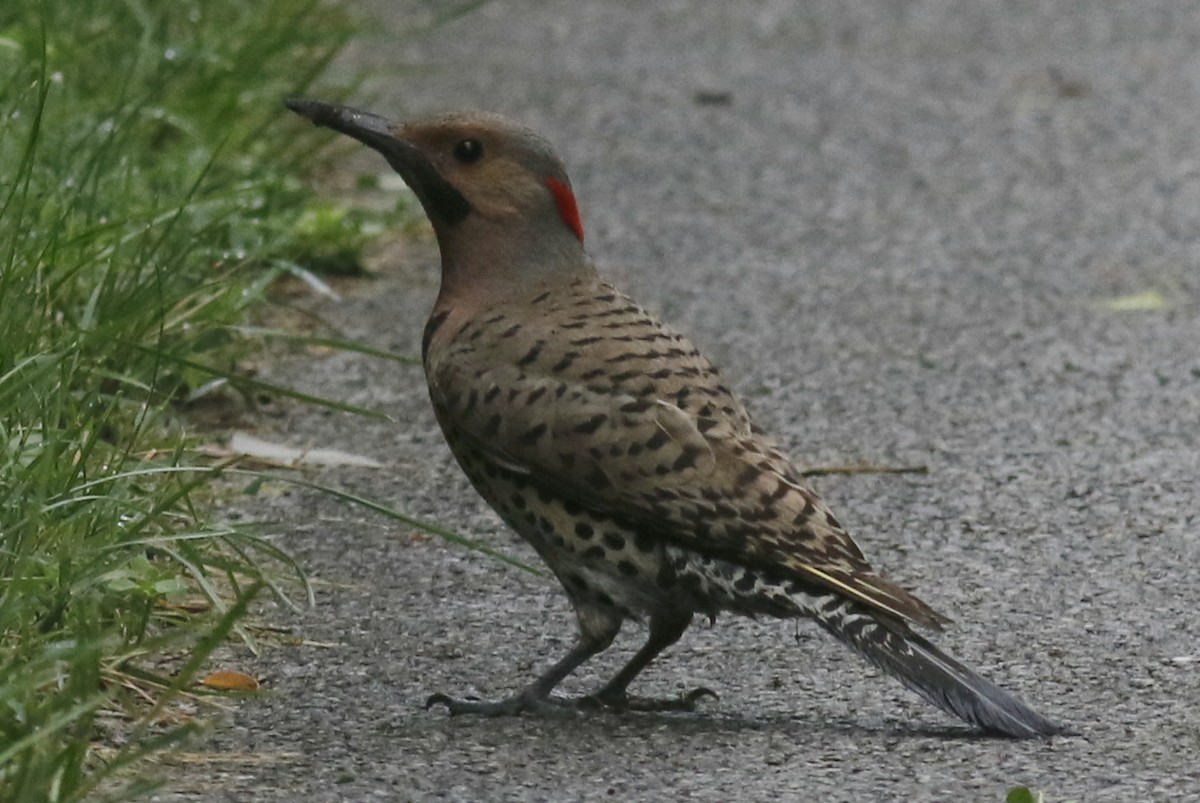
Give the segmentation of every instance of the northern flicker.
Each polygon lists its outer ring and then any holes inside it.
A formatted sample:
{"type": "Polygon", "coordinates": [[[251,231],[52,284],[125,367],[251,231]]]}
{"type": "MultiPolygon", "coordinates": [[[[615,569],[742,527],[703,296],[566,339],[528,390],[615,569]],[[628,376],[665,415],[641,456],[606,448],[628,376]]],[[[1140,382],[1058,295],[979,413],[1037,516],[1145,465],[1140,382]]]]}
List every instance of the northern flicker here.
{"type": "Polygon", "coordinates": [[[381,153],[413,190],[433,225],[441,256],[441,288],[422,338],[423,360],[435,414],[453,453],[479,494],[532,546],[561,582],[578,618],[579,638],[565,657],[513,696],[497,701],[432,696],[453,714],[507,715],[586,704],[616,708],[690,709],[705,689],[676,700],[641,700],[626,693],[631,682],[659,653],[679,639],[696,613],[808,618],[934,705],[988,732],[1016,737],[1045,737],[1063,729],[933,646],[913,625],[939,630],[947,620],[907,590],[875,573],[851,537],[767,434],[756,426],[715,369],[691,343],[600,277],[583,247],[582,221],[564,166],[545,139],[497,115],[471,112],[402,125],[363,111],[309,100],[288,100],[287,107],[317,124],[351,136],[381,153]],[[623,669],[591,696],[574,701],[550,695],[562,679],[611,644],[626,619],[648,622],[649,638],[623,669]]]}

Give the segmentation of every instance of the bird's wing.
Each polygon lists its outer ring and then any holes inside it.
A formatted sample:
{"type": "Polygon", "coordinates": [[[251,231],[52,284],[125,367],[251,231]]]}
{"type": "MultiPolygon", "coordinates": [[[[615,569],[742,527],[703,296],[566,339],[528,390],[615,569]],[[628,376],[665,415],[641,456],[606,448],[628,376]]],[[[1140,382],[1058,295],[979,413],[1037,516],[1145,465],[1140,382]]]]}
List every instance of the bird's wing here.
{"type": "Polygon", "coordinates": [[[462,360],[438,365],[429,375],[432,397],[442,420],[452,422],[453,436],[507,470],[528,475],[530,480],[584,506],[630,522],[677,544],[707,554],[801,578],[838,591],[894,616],[936,627],[945,619],[903,588],[876,576],[853,540],[785,458],[762,437],[723,416],[698,416],[662,399],[646,398],[613,388],[601,389],[560,373],[550,375],[505,363],[489,367],[462,360]]]}

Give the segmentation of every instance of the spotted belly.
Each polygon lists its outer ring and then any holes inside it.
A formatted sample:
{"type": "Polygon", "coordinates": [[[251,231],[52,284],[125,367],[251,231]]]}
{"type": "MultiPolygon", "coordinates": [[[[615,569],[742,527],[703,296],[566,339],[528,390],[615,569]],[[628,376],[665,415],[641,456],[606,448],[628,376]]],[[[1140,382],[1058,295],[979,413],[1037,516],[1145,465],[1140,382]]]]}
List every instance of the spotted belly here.
{"type": "Polygon", "coordinates": [[[529,543],[561,582],[573,603],[577,601],[615,608],[627,618],[640,620],[662,607],[679,605],[677,578],[671,568],[660,540],[608,515],[588,509],[531,482],[527,477],[484,460],[459,460],[473,485],[508,525],[529,543]]]}

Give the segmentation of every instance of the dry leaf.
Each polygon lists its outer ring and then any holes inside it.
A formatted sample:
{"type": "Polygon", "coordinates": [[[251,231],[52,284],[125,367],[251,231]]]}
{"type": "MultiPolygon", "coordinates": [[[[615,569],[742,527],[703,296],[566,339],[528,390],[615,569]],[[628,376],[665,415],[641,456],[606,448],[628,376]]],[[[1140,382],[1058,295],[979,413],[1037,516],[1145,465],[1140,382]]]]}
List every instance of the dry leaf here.
{"type": "Polygon", "coordinates": [[[315,448],[311,449],[301,449],[267,441],[243,432],[235,432],[230,439],[229,448],[235,453],[282,465],[351,466],[369,468],[382,468],[382,464],[371,458],[334,449],[315,448]]]}
{"type": "Polygon", "coordinates": [[[200,681],[201,685],[217,690],[228,691],[253,691],[259,689],[259,683],[255,678],[242,672],[228,670],[211,673],[200,681]]]}
{"type": "Polygon", "coordinates": [[[159,603],[164,607],[189,613],[200,613],[209,611],[213,607],[210,599],[203,597],[188,597],[181,600],[170,602],[165,602],[159,603]]]}
{"type": "Polygon", "coordinates": [[[1110,310],[1121,312],[1142,311],[1151,311],[1166,308],[1169,304],[1165,297],[1157,291],[1153,290],[1101,300],[1100,305],[1110,310]]]}

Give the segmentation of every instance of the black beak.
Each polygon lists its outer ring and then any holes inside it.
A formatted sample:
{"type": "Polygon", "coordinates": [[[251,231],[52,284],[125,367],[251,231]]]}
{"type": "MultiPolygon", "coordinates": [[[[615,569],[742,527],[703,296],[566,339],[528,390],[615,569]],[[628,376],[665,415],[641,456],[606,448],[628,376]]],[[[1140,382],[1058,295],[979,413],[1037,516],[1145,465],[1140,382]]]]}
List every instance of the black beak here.
{"type": "Polygon", "coordinates": [[[445,180],[425,155],[415,146],[400,135],[401,126],[372,113],[314,100],[293,98],[285,100],[285,105],[294,112],[308,119],[318,126],[326,127],[351,137],[379,152],[416,193],[432,223],[452,225],[461,221],[472,211],[469,202],[454,186],[445,180]]]}

